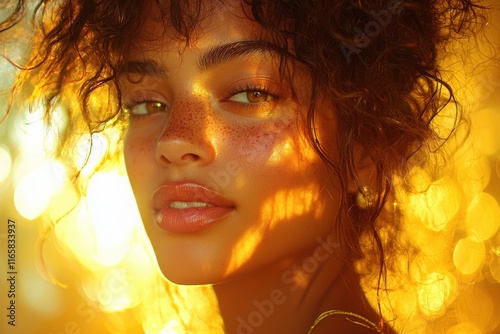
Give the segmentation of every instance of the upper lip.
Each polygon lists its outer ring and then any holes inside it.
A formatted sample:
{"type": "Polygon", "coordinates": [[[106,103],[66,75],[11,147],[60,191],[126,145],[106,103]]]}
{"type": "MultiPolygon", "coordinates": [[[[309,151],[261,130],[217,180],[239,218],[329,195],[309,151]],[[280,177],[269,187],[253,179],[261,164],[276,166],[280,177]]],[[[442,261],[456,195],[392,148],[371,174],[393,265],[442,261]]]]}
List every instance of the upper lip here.
{"type": "Polygon", "coordinates": [[[235,206],[233,202],[214,191],[196,183],[186,182],[167,182],[159,186],[153,194],[152,198],[153,210],[159,210],[168,207],[171,203],[176,201],[185,202],[203,202],[216,207],[224,207],[231,208],[235,206]]]}

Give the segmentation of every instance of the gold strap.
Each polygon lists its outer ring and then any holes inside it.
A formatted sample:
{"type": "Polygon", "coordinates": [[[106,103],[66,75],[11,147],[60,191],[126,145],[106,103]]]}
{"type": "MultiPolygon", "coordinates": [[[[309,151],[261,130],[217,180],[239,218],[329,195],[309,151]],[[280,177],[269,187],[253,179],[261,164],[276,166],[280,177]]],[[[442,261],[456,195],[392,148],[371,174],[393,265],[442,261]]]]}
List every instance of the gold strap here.
{"type": "Polygon", "coordinates": [[[318,316],[309,330],[307,334],[311,334],[315,328],[318,324],[320,322],[327,317],[334,315],[346,315],[346,320],[351,322],[357,325],[365,327],[378,333],[382,333],[376,324],[362,316],[355,313],[345,311],[335,310],[330,310],[322,313],[318,316]],[[354,320],[349,317],[357,318],[354,320]]]}

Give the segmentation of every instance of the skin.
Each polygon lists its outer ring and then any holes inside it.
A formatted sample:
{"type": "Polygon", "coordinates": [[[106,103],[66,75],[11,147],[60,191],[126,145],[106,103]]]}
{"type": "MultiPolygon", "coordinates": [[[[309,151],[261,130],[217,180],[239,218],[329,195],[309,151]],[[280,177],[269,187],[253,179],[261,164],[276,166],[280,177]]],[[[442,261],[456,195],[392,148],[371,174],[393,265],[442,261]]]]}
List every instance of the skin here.
{"type": "MultiPolygon", "coordinates": [[[[132,113],[125,141],[125,160],[129,177],[147,233],[151,241],[161,270],[167,279],[179,284],[213,284],[227,331],[237,334],[242,319],[248,321],[248,316],[256,310],[255,301],[271,300],[274,305],[270,316],[252,330],[256,333],[306,333],[316,317],[324,310],[335,308],[355,312],[376,318],[365,309],[357,279],[330,250],[334,250],[337,240],[330,233],[338,210],[339,192],[329,178],[327,169],[306,138],[304,119],[309,101],[308,76],[298,65],[290,64],[287,73],[293,73],[293,79],[280,77],[278,59],[269,52],[255,52],[214,64],[208,68],[198,67],[200,57],[215,46],[241,41],[258,40],[262,32],[260,26],[245,17],[238,3],[212,8],[211,14],[201,21],[196,40],[186,47],[184,42],[168,39],[159,20],[147,20],[143,33],[148,37],[129,56],[129,61],[149,61],[159,65],[154,73],[130,73],[122,82],[124,101],[132,113]],[[235,203],[235,210],[206,229],[195,233],[169,233],[158,228],[152,210],[151,197],[157,188],[166,181],[193,182],[207,187],[235,203]],[[323,241],[329,243],[330,248],[321,248],[323,241]]],[[[326,100],[319,98],[318,139],[336,156],[333,143],[336,133],[332,106],[326,100]]],[[[314,333],[322,333],[328,323],[335,324],[335,328],[349,330],[350,323],[328,318],[314,333]]]]}

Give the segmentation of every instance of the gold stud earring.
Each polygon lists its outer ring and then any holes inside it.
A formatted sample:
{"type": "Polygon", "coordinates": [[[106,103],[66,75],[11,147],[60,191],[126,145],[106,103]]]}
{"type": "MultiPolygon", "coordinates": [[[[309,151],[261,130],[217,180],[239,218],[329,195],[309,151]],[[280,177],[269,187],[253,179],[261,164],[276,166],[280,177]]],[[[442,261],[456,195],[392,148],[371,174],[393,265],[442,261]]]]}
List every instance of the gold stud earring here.
{"type": "Polygon", "coordinates": [[[363,186],[358,192],[356,198],[357,206],[362,209],[366,209],[374,205],[375,201],[375,195],[374,191],[370,188],[366,186],[363,186]]]}

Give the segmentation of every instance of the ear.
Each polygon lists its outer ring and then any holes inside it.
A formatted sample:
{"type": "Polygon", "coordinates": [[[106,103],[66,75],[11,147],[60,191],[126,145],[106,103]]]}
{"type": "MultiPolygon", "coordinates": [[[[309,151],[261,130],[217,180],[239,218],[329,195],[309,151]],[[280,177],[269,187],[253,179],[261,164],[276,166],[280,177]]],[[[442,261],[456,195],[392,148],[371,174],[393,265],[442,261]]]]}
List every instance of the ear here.
{"type": "Polygon", "coordinates": [[[375,163],[371,155],[364,149],[357,145],[353,153],[354,175],[352,175],[348,185],[348,193],[355,194],[357,206],[362,209],[366,209],[372,206],[377,200],[376,198],[379,193],[377,182],[377,171],[375,163]]]}
{"type": "Polygon", "coordinates": [[[370,191],[375,193],[378,192],[376,188],[377,186],[377,171],[375,163],[373,159],[367,150],[356,144],[353,154],[354,174],[355,175],[351,175],[351,180],[349,180],[348,189],[348,193],[358,193],[364,189],[369,189],[370,191]]]}

